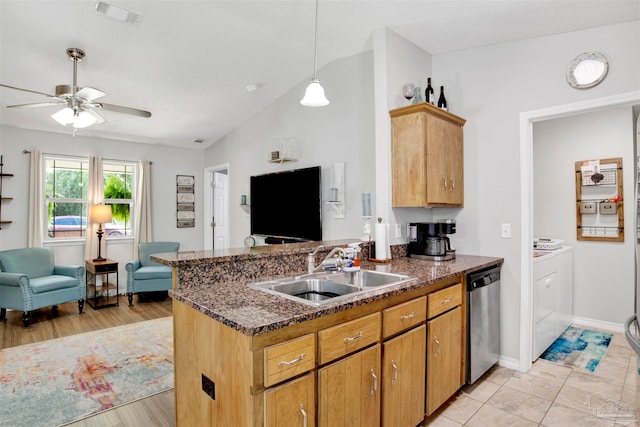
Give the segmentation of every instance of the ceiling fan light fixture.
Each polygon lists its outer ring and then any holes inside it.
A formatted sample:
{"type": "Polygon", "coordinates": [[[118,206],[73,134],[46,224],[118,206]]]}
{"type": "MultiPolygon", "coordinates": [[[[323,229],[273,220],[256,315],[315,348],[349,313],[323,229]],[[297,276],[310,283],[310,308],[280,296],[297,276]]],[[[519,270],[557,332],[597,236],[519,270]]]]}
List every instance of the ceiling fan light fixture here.
{"type": "Polygon", "coordinates": [[[324,89],[320,84],[316,76],[317,66],[317,43],[318,21],[318,0],[316,0],[315,21],[314,48],[314,73],[310,83],[306,90],[303,99],[299,102],[304,106],[310,106],[312,107],[325,106],[329,104],[329,100],[325,97],[324,89]]]}
{"type": "Polygon", "coordinates": [[[329,100],[326,98],[324,90],[317,79],[313,78],[310,83],[306,89],[303,99],[299,102],[303,105],[313,107],[325,106],[329,104],[329,100]]]}
{"type": "Polygon", "coordinates": [[[80,111],[74,116],[73,125],[74,128],[85,128],[94,124],[98,119],[87,111],[80,111]]]}
{"type": "Polygon", "coordinates": [[[66,107],[51,115],[52,118],[62,125],[65,126],[74,122],[74,113],[73,109],[69,107],[66,107]]]}

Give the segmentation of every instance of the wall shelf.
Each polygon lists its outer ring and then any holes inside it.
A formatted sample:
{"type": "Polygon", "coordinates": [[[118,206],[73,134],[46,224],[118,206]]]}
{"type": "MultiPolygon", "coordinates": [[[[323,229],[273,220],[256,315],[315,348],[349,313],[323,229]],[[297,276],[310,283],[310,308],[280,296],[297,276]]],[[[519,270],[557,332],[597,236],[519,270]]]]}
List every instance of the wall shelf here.
{"type": "Polygon", "coordinates": [[[2,229],[2,225],[10,224],[14,221],[6,220],[2,220],[2,204],[9,201],[13,200],[13,197],[2,196],[3,190],[2,192],[3,184],[3,178],[9,178],[15,176],[11,173],[7,173],[3,172],[3,168],[4,164],[3,165],[2,155],[0,155],[0,230],[2,229]]]}
{"type": "Polygon", "coordinates": [[[268,160],[268,163],[278,163],[293,162],[297,161],[297,159],[284,157],[285,158],[272,159],[268,160]]]}
{"type": "Polygon", "coordinates": [[[240,204],[239,206],[244,210],[247,215],[250,214],[250,205],[248,204],[240,204]]]}
{"type": "Polygon", "coordinates": [[[623,179],[622,158],[610,158],[606,159],[592,160],[575,162],[576,210],[577,240],[620,242],[624,242],[624,202],[619,197],[623,195],[623,179]]]}

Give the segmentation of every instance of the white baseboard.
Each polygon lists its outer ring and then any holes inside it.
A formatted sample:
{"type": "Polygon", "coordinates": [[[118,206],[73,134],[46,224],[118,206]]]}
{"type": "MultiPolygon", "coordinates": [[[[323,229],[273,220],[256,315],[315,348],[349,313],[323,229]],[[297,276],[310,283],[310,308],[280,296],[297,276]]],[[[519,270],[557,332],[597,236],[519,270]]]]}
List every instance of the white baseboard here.
{"type": "Polygon", "coordinates": [[[612,332],[624,333],[624,324],[620,323],[616,323],[603,321],[592,319],[573,316],[572,324],[597,328],[612,332]]]}
{"type": "Polygon", "coordinates": [[[518,370],[520,369],[520,363],[518,359],[511,358],[503,356],[500,356],[499,360],[498,362],[499,366],[511,369],[518,370]]]}

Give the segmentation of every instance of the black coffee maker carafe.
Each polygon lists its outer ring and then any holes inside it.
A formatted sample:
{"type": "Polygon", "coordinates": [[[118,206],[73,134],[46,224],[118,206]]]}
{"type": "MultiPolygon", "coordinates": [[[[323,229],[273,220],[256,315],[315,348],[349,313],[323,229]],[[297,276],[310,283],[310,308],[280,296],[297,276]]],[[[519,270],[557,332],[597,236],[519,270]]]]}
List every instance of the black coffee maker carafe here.
{"type": "Polygon", "coordinates": [[[456,233],[456,224],[454,219],[447,219],[436,222],[420,223],[409,223],[409,244],[408,251],[410,257],[440,261],[455,259],[455,249],[451,248],[450,240],[447,235],[456,233]]]}

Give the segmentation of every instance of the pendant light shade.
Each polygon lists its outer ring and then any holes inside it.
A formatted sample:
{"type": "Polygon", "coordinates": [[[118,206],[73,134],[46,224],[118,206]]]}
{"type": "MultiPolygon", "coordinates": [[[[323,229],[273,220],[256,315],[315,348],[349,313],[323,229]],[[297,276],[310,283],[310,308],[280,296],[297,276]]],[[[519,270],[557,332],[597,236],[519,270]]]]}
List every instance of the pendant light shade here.
{"type": "Polygon", "coordinates": [[[306,89],[304,97],[300,102],[302,105],[307,106],[315,107],[320,106],[325,106],[329,104],[329,100],[326,98],[324,90],[317,79],[313,78],[306,89]]]}
{"type": "Polygon", "coordinates": [[[316,76],[317,60],[317,42],[318,20],[318,0],[316,0],[315,21],[314,50],[314,73],[310,83],[306,90],[303,99],[299,102],[303,105],[312,107],[325,106],[329,104],[329,100],[326,98],[324,90],[316,76]]]}

